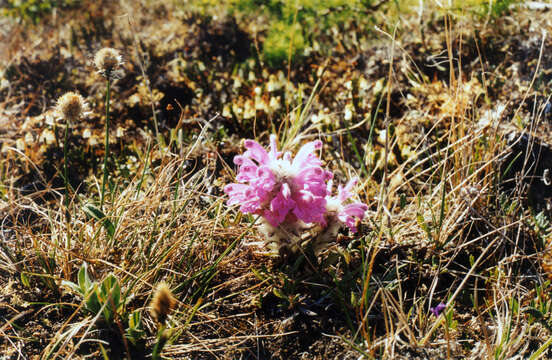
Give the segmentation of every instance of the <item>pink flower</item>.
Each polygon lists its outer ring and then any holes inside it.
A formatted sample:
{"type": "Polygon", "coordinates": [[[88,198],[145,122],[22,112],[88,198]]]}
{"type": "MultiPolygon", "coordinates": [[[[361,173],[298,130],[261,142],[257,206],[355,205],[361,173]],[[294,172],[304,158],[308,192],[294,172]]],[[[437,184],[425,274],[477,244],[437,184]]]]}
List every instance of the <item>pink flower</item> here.
{"type": "Polygon", "coordinates": [[[326,211],[326,201],[325,197],[321,196],[317,196],[306,190],[300,190],[297,195],[296,206],[293,210],[293,214],[299,219],[306,223],[315,222],[325,224],[324,215],[326,211]]]}
{"type": "Polygon", "coordinates": [[[261,215],[273,226],[277,226],[286,220],[287,216],[301,220],[307,223],[314,222],[324,223],[324,214],[326,210],[326,181],[332,178],[333,174],[321,168],[322,162],[314,152],[322,147],[322,142],[317,140],[303,145],[293,160],[290,153],[282,154],[277,148],[277,140],[275,135],[270,135],[270,149],[268,153],[260,144],[253,140],[244,140],[244,146],[246,150],[243,155],[239,155],[234,158],[234,163],[239,166],[236,178],[238,182],[225,186],[224,192],[229,195],[228,205],[241,204],[240,209],[243,213],[249,213],[261,215]]]}
{"type": "Polygon", "coordinates": [[[291,197],[291,191],[288,184],[284,183],[281,187],[280,190],[270,203],[270,207],[263,214],[266,219],[272,224],[278,224],[282,223],[285,219],[290,210],[294,208],[296,204],[294,200],[291,197]]]}
{"type": "MultiPolygon", "coordinates": [[[[326,208],[329,214],[336,216],[339,221],[350,228],[350,229],[354,234],[357,230],[356,225],[357,219],[362,220],[365,216],[366,211],[368,210],[368,206],[359,202],[345,204],[346,201],[355,195],[351,191],[354,186],[358,183],[358,178],[352,178],[343,188],[340,184],[338,187],[338,195],[335,197],[326,196],[327,203],[326,208]]],[[[329,195],[333,185],[331,179],[328,183],[328,188],[327,189],[329,195]]]]}

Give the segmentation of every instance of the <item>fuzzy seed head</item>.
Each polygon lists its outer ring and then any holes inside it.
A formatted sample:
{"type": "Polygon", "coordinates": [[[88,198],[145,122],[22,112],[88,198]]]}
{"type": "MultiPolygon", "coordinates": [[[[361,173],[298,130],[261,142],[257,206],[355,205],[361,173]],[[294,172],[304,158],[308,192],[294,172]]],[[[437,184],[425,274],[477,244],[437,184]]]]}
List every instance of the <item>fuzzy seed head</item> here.
{"type": "Polygon", "coordinates": [[[69,121],[73,121],[77,120],[83,116],[87,108],[87,105],[83,97],[79,94],[75,92],[69,92],[61,96],[57,101],[55,111],[59,117],[69,121]]]}
{"type": "Polygon", "coordinates": [[[157,286],[154,292],[153,298],[151,302],[151,314],[159,323],[163,323],[176,305],[176,300],[172,294],[167,284],[161,281],[157,286]]]}
{"type": "Polygon", "coordinates": [[[96,67],[101,74],[106,77],[111,77],[115,71],[119,69],[123,62],[120,54],[118,50],[111,48],[103,48],[97,52],[94,58],[94,62],[96,67]]]}

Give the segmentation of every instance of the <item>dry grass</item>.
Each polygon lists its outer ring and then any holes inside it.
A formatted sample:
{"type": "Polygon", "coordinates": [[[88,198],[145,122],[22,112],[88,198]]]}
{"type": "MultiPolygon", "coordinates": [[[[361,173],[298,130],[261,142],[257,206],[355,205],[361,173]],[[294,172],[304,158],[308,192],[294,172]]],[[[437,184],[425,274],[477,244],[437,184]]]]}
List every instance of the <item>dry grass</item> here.
{"type": "MultiPolygon", "coordinates": [[[[350,52],[336,48],[334,58],[311,57],[287,74],[200,47],[206,38],[213,48],[226,22],[214,24],[215,31],[196,14],[173,5],[155,6],[145,3],[133,10],[124,2],[89,10],[99,40],[92,47],[109,43],[123,51],[126,75],[113,82],[113,132],[124,131],[111,142],[110,178],[103,213],[89,208],[99,200],[101,167],[93,159],[103,156],[100,146],[104,106],[101,79],[91,72],[90,53],[81,37],[70,47],[70,33],[88,27],[60,26],[60,18],[46,19],[37,36],[55,35],[70,68],[69,75],[42,43],[33,47],[37,61],[23,51],[6,61],[23,76],[1,92],[5,96],[0,108],[7,124],[0,132],[0,215],[0,282],[0,317],[7,322],[0,327],[0,350],[10,358],[237,358],[245,359],[286,358],[496,358],[549,358],[551,328],[548,270],[550,228],[545,173],[549,126],[547,105],[548,37],[527,29],[529,18],[546,27],[546,14],[521,8],[495,22],[426,3],[421,14],[432,14],[436,21],[406,13],[397,28],[383,22],[372,40],[352,40],[367,33],[353,28],[341,39],[350,52]],[[295,257],[280,259],[266,255],[254,219],[226,206],[221,188],[233,178],[232,156],[240,151],[240,138],[255,135],[261,142],[278,130],[290,150],[312,136],[324,140],[323,158],[340,180],[359,174],[359,194],[372,210],[356,235],[342,233],[330,247],[317,256],[308,247],[295,257]],[[66,209],[59,130],[47,120],[55,99],[46,98],[45,91],[65,92],[74,82],[92,104],[92,117],[71,128],[72,189],[66,209]],[[120,286],[121,301],[100,297],[100,311],[90,311],[90,295],[79,292],[79,270],[84,262],[91,281],[103,282],[112,274],[120,286]],[[155,287],[165,281],[178,302],[166,321],[156,322],[149,310],[155,287]],[[45,80],[39,94],[23,90],[37,70],[50,69],[63,80],[45,80]],[[499,37],[509,49],[521,44],[528,59],[520,60],[492,46],[499,37]],[[189,103],[172,102],[182,89],[192,93],[189,103]],[[447,309],[437,318],[429,309],[444,302],[447,309]],[[357,55],[366,57],[364,70],[359,70],[357,55]],[[47,130],[55,135],[51,143],[44,140],[47,130]],[[165,13],[164,26],[154,19],[165,13]],[[190,43],[198,31],[202,40],[190,43]],[[278,97],[279,109],[269,104],[278,97]],[[252,106],[254,117],[245,115],[252,106]]],[[[28,30],[12,25],[18,37],[28,30]]]]}

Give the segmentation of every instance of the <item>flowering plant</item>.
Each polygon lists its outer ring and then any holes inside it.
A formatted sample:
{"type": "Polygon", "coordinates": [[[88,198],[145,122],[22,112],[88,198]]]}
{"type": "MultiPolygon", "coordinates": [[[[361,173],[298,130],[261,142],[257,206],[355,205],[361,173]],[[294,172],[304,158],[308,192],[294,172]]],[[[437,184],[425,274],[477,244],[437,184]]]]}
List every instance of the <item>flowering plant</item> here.
{"type": "Polygon", "coordinates": [[[270,135],[270,149],[266,150],[254,140],[244,140],[245,153],[235,156],[234,162],[238,167],[237,182],[226,185],[223,191],[229,195],[228,205],[240,204],[240,211],[247,214],[255,214],[260,216],[262,220],[261,231],[265,233],[269,243],[276,243],[279,249],[285,244],[296,246],[300,239],[300,232],[313,225],[319,227],[318,236],[327,239],[330,233],[337,236],[337,231],[342,224],[348,226],[352,232],[356,232],[356,222],[363,219],[368,207],[360,202],[352,203],[347,202],[354,195],[351,191],[358,179],[352,179],[345,187],[339,186],[337,196],[331,196],[333,172],[324,169],[315,151],[322,148],[322,142],[318,140],[307,143],[301,147],[294,159],[290,153],[278,151],[276,135],[270,135]]]}

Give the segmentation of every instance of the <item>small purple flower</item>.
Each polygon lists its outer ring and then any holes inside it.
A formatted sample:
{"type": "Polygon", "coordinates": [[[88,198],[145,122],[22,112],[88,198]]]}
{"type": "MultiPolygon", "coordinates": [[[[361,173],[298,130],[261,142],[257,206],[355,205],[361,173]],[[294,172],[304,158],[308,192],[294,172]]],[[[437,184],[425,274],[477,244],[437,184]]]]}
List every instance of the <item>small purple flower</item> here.
{"type": "Polygon", "coordinates": [[[433,314],[434,316],[438,317],[441,313],[446,307],[446,305],[445,304],[441,302],[435,307],[431,307],[430,310],[433,314]]]}

